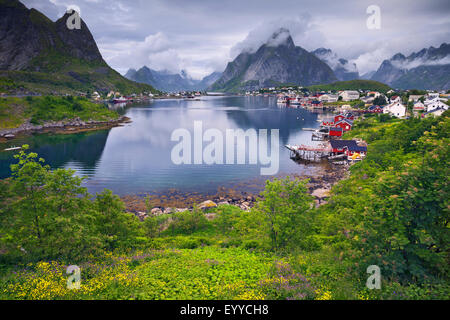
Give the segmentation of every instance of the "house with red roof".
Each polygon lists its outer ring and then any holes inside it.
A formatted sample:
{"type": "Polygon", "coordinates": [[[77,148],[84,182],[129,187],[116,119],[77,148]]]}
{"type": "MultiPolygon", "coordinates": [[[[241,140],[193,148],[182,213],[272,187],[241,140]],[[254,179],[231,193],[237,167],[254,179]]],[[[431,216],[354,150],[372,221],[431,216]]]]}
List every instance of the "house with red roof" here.
{"type": "Polygon", "coordinates": [[[341,127],[344,132],[349,131],[350,131],[353,125],[353,121],[352,121],[348,119],[342,119],[342,120],[336,123],[335,123],[334,127],[341,127]]]}

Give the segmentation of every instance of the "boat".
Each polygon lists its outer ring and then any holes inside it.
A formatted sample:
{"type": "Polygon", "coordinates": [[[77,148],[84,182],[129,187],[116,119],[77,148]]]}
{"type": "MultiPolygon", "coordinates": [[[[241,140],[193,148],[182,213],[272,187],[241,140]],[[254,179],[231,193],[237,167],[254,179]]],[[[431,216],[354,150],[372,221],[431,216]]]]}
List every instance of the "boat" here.
{"type": "Polygon", "coordinates": [[[4,151],[12,151],[21,149],[23,147],[16,147],[15,146],[8,148],[4,149],[4,151]]]}
{"type": "Polygon", "coordinates": [[[284,104],[288,103],[288,98],[285,96],[279,96],[277,99],[277,103],[280,104],[284,104]]]}
{"type": "Polygon", "coordinates": [[[186,97],[185,96],[184,100],[189,101],[200,101],[201,99],[197,96],[198,97],[194,96],[191,95],[186,97]]]}
{"type": "Polygon", "coordinates": [[[289,101],[291,105],[299,105],[301,104],[300,99],[299,97],[294,97],[296,98],[290,98],[290,101],[289,101]]]}
{"type": "Polygon", "coordinates": [[[112,99],[111,102],[114,103],[125,103],[129,101],[128,99],[121,96],[122,97],[112,99]]]}

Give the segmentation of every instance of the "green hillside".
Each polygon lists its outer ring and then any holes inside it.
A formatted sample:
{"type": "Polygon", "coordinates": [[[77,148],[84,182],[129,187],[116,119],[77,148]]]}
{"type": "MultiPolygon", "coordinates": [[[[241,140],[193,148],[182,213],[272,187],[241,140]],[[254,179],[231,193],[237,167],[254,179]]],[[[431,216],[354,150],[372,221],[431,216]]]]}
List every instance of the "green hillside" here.
{"type": "Polygon", "coordinates": [[[71,119],[79,118],[84,121],[92,120],[99,121],[106,121],[118,119],[119,115],[116,111],[109,110],[102,104],[98,104],[91,102],[85,98],[68,96],[64,97],[46,96],[44,97],[32,97],[20,98],[16,97],[0,98],[0,129],[7,129],[16,128],[23,124],[28,120],[33,124],[42,124],[48,121],[67,121],[71,119]]]}
{"type": "Polygon", "coordinates": [[[381,92],[385,93],[391,89],[388,85],[377,81],[369,80],[351,80],[349,81],[340,81],[329,84],[314,85],[307,88],[311,91],[330,91],[351,90],[369,90],[381,92]]]}

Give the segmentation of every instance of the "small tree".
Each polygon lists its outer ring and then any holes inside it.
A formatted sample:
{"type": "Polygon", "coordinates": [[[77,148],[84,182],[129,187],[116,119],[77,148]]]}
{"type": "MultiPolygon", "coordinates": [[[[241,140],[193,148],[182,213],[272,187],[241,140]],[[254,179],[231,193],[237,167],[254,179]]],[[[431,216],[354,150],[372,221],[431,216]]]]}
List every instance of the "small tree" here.
{"type": "Polygon", "coordinates": [[[98,193],[94,202],[94,207],[99,214],[99,216],[96,223],[99,231],[106,239],[107,248],[112,249],[116,248],[142,235],[142,230],[137,217],[131,214],[125,213],[125,206],[121,199],[116,195],[113,194],[111,190],[105,189],[102,193],[98,193]]]}
{"type": "Polygon", "coordinates": [[[380,95],[373,100],[373,104],[376,105],[382,106],[387,104],[386,98],[384,96],[380,95]]]}
{"type": "Polygon", "coordinates": [[[2,211],[2,225],[6,242],[10,252],[19,249],[31,258],[77,257],[88,252],[96,250],[100,245],[100,239],[96,231],[92,217],[96,215],[92,210],[86,189],[81,186],[82,179],[73,175],[74,171],[61,169],[51,171],[49,166],[44,164],[44,160],[38,157],[36,153],[27,153],[28,146],[24,145],[19,153],[14,157],[20,161],[11,166],[12,176],[7,186],[8,188],[9,199],[4,200],[5,206],[2,211]]]}
{"type": "Polygon", "coordinates": [[[191,234],[200,229],[204,227],[208,222],[203,212],[194,205],[193,211],[189,211],[181,212],[175,215],[175,219],[172,223],[172,232],[178,230],[184,233],[191,234]]]}
{"type": "Polygon", "coordinates": [[[267,181],[265,189],[262,193],[263,199],[257,203],[256,210],[264,214],[265,220],[268,225],[269,234],[272,250],[277,250],[292,246],[296,243],[301,246],[303,241],[310,231],[311,218],[310,213],[313,201],[311,196],[307,193],[306,180],[291,179],[288,177],[284,179],[275,179],[273,182],[267,181]]]}

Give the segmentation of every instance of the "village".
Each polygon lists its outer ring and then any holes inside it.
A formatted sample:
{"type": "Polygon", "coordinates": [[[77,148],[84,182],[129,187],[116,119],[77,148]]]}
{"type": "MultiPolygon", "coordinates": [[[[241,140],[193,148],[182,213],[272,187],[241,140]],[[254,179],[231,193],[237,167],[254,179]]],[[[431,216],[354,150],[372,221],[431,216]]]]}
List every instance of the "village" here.
{"type": "Polygon", "coordinates": [[[249,95],[276,96],[278,105],[282,107],[305,108],[312,111],[321,112],[331,112],[336,113],[332,118],[318,118],[321,123],[319,128],[302,128],[306,131],[312,131],[311,141],[323,141],[317,145],[286,145],[285,147],[291,151],[291,159],[296,160],[317,161],[328,159],[332,164],[345,165],[351,165],[364,159],[367,153],[367,143],[360,140],[341,140],[344,134],[352,129],[355,119],[367,114],[385,114],[386,116],[404,119],[411,117],[420,117],[439,116],[449,108],[448,101],[449,94],[445,92],[428,92],[421,94],[414,94],[417,92],[397,92],[390,90],[384,94],[376,91],[346,90],[335,92],[321,92],[310,94],[301,89],[287,88],[282,88],[278,91],[274,88],[268,88],[263,93],[249,92],[245,93],[249,95]]]}
{"type": "Polygon", "coordinates": [[[281,106],[286,105],[290,107],[302,107],[314,110],[327,110],[339,113],[350,111],[354,113],[384,113],[399,118],[405,118],[409,116],[439,116],[449,108],[448,102],[450,95],[449,91],[443,91],[439,92],[428,90],[419,91],[417,90],[390,90],[385,93],[369,90],[351,90],[310,92],[307,88],[299,87],[282,87],[278,88],[272,87],[259,90],[245,92],[245,96],[252,96],[277,97],[277,103],[281,106]]]}

